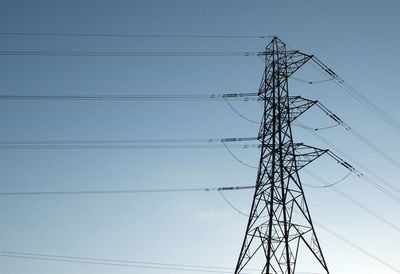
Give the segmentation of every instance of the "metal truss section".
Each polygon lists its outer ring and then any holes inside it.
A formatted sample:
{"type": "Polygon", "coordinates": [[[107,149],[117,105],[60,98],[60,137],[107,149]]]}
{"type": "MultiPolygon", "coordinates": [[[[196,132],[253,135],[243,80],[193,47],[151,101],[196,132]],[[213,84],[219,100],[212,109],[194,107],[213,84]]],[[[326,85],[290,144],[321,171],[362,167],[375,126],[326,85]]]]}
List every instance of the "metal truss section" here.
{"type": "MultiPolygon", "coordinates": [[[[302,143],[295,143],[293,144],[287,144],[282,147],[285,153],[284,162],[285,166],[289,166],[292,163],[296,162],[296,171],[298,171],[315,160],[321,156],[326,153],[330,153],[328,149],[322,149],[306,145],[302,143]],[[289,154],[288,152],[294,149],[294,154],[289,154]],[[288,148],[287,145],[293,145],[293,148],[288,148]]],[[[267,157],[271,156],[273,153],[273,147],[270,145],[266,146],[269,150],[267,157]]]]}
{"type": "Polygon", "coordinates": [[[302,144],[299,144],[296,148],[296,158],[297,170],[299,170],[303,168],[310,163],[324,154],[330,151],[326,149],[322,149],[302,144]]]}
{"type": "Polygon", "coordinates": [[[248,273],[252,269],[258,269],[261,274],[281,273],[292,274],[296,272],[298,266],[303,268],[299,271],[312,271],[329,273],[321,248],[315,233],[298,172],[302,168],[328,151],[323,150],[300,143],[294,143],[292,137],[291,122],[316,103],[298,96],[294,97],[289,96],[288,87],[288,78],[313,56],[295,51],[286,51],[286,45],[276,37],[268,45],[265,52],[265,68],[259,92],[259,97],[264,106],[263,117],[258,136],[261,143],[261,153],[255,191],[252,205],[244,239],[237,264],[234,273],[248,273]],[[300,262],[307,253],[318,269],[304,269],[300,262]]]}
{"type": "MultiPolygon", "coordinates": [[[[288,122],[292,122],[293,121],[310,108],[315,105],[319,103],[318,101],[314,101],[304,98],[300,96],[289,96],[288,99],[289,107],[282,110],[282,113],[290,119],[288,122]],[[289,115],[286,115],[285,111],[286,111],[289,110],[289,115]]],[[[263,94],[261,94],[260,97],[262,101],[268,101],[268,105],[272,108],[273,97],[266,97],[268,98],[263,97],[263,94]]]]}
{"type": "Polygon", "coordinates": [[[266,90],[269,91],[273,88],[272,81],[272,74],[278,77],[274,80],[278,82],[274,83],[280,85],[287,81],[287,79],[309,60],[314,56],[309,55],[296,51],[286,51],[286,46],[282,42],[282,45],[273,44],[275,39],[280,40],[276,38],[268,44],[265,53],[265,67],[263,77],[264,81],[261,84],[259,90],[259,95],[262,95],[266,90]],[[267,64],[273,63],[278,65],[279,69],[272,71],[272,67],[267,64]],[[277,47],[274,50],[268,49],[272,46],[277,47]],[[271,54],[272,51],[275,54],[271,54]]]}
{"type": "Polygon", "coordinates": [[[289,97],[289,103],[291,114],[290,112],[289,118],[290,116],[290,121],[288,122],[292,122],[302,114],[314,105],[318,103],[318,101],[314,101],[307,99],[306,99],[299,96],[297,97],[289,97]]]}

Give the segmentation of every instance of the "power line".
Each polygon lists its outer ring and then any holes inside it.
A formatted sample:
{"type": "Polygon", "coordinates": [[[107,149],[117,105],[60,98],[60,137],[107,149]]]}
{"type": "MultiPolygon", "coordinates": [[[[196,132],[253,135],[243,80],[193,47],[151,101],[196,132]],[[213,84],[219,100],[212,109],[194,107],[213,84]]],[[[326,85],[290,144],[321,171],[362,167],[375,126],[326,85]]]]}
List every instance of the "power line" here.
{"type": "MultiPolygon", "coordinates": [[[[73,56],[80,57],[84,56],[99,57],[191,57],[223,57],[246,56],[269,56],[275,53],[272,51],[174,51],[167,52],[147,51],[129,51],[125,52],[119,51],[12,51],[4,50],[0,52],[0,56],[73,56]]],[[[286,54],[293,54],[298,53],[298,51],[287,51],[286,54]]]]}
{"type": "Polygon", "coordinates": [[[393,158],[361,134],[355,130],[342,120],[336,115],[321,103],[319,102],[315,105],[319,108],[327,115],[334,120],[337,124],[338,125],[342,126],[345,130],[349,132],[358,139],[360,140],[392,164],[398,168],[400,168],[400,163],[393,158]]]}
{"type": "Polygon", "coordinates": [[[226,99],[225,100],[225,101],[233,112],[243,119],[249,122],[260,125],[260,122],[252,120],[243,115],[237,110],[233,107],[231,103],[226,99]]]}
{"type": "MultiPolygon", "coordinates": [[[[359,166],[363,168],[367,173],[374,174],[377,176],[376,173],[371,172],[366,168],[359,164],[360,163],[346,153],[341,150],[336,146],[327,140],[323,137],[311,130],[307,127],[305,127],[300,123],[298,122],[294,125],[297,125],[305,129],[309,132],[311,133],[323,142],[325,143],[348,158],[359,166]]],[[[392,193],[388,190],[374,181],[374,180],[359,172],[354,169],[357,173],[358,176],[372,186],[384,194],[389,197],[394,201],[400,204],[400,198],[396,195],[392,193]]],[[[389,187],[397,192],[399,191],[396,187],[381,178],[380,182],[382,182],[389,187]]]]}
{"type": "Polygon", "coordinates": [[[7,149],[69,149],[87,149],[91,148],[96,149],[107,149],[117,148],[121,149],[126,148],[137,149],[141,148],[145,149],[170,148],[221,148],[220,145],[159,145],[157,144],[172,143],[221,143],[225,149],[229,152],[229,154],[241,163],[251,168],[255,168],[257,167],[246,164],[233,154],[229,147],[244,148],[258,147],[258,145],[251,144],[235,146],[231,145],[228,147],[225,143],[238,142],[258,141],[258,137],[234,137],[232,138],[222,138],[172,139],[148,139],[134,140],[130,139],[108,140],[0,140],[0,148],[7,149]],[[131,145],[133,144],[139,144],[137,145],[131,145]]]}
{"type": "Polygon", "coordinates": [[[336,123],[333,125],[322,127],[310,127],[303,125],[301,126],[304,128],[315,131],[320,131],[329,129],[340,126],[341,125],[336,123]]]}
{"type": "MultiPolygon", "coordinates": [[[[172,139],[125,139],[103,140],[0,140],[0,149],[161,149],[194,148],[228,148],[225,143],[244,142],[257,141],[257,137],[236,137],[232,138],[222,138],[172,139]]],[[[258,145],[252,144],[240,145],[230,144],[229,147],[236,148],[249,148],[258,147],[258,145]]]]}
{"type": "MultiPolygon", "coordinates": [[[[400,232],[400,227],[396,225],[388,220],[384,218],[379,214],[370,209],[344,192],[334,186],[333,186],[329,188],[329,189],[335,192],[343,197],[352,203],[356,206],[375,218],[387,225],[398,232],[400,232]]],[[[304,168],[304,171],[312,177],[318,181],[321,182],[322,185],[327,186],[331,184],[326,181],[319,176],[306,168],[304,168]]]]}
{"type": "Polygon", "coordinates": [[[0,253],[3,253],[11,255],[32,256],[39,257],[62,258],[66,259],[81,260],[93,261],[114,262],[121,263],[138,264],[151,265],[168,266],[183,267],[206,268],[214,269],[229,270],[233,268],[214,266],[197,265],[189,264],[180,264],[168,263],[154,262],[134,260],[110,259],[100,258],[82,257],[72,256],[66,256],[47,254],[30,253],[22,252],[0,251],[0,253]]]}
{"type": "Polygon", "coordinates": [[[342,241],[356,249],[374,260],[380,263],[394,271],[400,274],[400,270],[378,257],[362,248],[356,244],[349,240],[323,225],[315,221],[314,220],[314,224],[342,241]]]}
{"type": "Polygon", "coordinates": [[[361,103],[369,109],[379,117],[391,126],[398,131],[400,131],[400,122],[388,114],[373,102],[364,95],[358,90],[345,81],[327,66],[323,63],[317,58],[313,57],[312,59],[317,66],[320,71],[324,74],[335,79],[335,84],[343,90],[361,103]]]}
{"type": "MultiPolygon", "coordinates": [[[[227,148],[228,146],[224,143],[244,142],[248,142],[257,140],[257,137],[241,137],[237,138],[220,138],[186,139],[125,139],[103,140],[0,140],[0,149],[179,149],[202,148],[227,148]]],[[[238,148],[255,148],[259,146],[255,144],[238,145],[234,144],[229,144],[229,147],[238,148]]]]}
{"type": "Polygon", "coordinates": [[[0,140],[0,145],[44,145],[42,144],[51,145],[67,145],[100,144],[151,144],[174,143],[222,143],[241,142],[254,141],[258,139],[257,137],[233,137],[231,138],[201,138],[167,139],[127,139],[89,140],[0,140]]]}
{"type": "MultiPolygon", "coordinates": [[[[363,174],[354,168],[354,167],[350,166],[350,170],[353,170],[359,177],[372,186],[399,204],[400,204],[400,198],[395,194],[394,194],[382,186],[377,183],[372,179],[363,174]]],[[[297,122],[297,125],[304,128],[313,134],[322,141],[329,145],[329,146],[333,147],[344,155],[348,158],[352,160],[354,158],[351,158],[346,154],[340,150],[338,148],[328,141],[323,137],[310,130],[306,127],[303,127],[301,123],[297,122]]],[[[338,162],[347,168],[350,165],[346,162],[338,162]]],[[[387,185],[393,187],[391,188],[397,189],[395,187],[388,183],[387,184],[387,185]]]]}
{"type": "Polygon", "coordinates": [[[139,265],[113,262],[93,261],[79,260],[73,259],[61,258],[39,257],[23,255],[0,254],[1,257],[19,258],[36,260],[49,261],[61,262],[78,263],[82,264],[105,265],[109,266],[128,267],[140,268],[155,269],[163,270],[186,271],[194,272],[213,273],[231,273],[231,271],[227,271],[207,269],[192,268],[172,267],[168,267],[148,265],[139,265]]]}
{"type": "MultiPolygon", "coordinates": [[[[1,150],[7,149],[10,150],[64,150],[81,150],[79,149],[87,150],[91,149],[92,150],[121,149],[126,149],[133,150],[140,149],[138,150],[165,149],[217,149],[226,148],[222,145],[67,145],[63,146],[59,145],[4,145],[0,147],[1,150]]],[[[260,146],[258,145],[253,144],[249,145],[230,145],[229,148],[243,148],[241,149],[257,148],[260,146]]]]}
{"type": "Polygon", "coordinates": [[[354,171],[349,171],[349,173],[347,174],[342,178],[336,182],[328,184],[324,184],[323,186],[319,186],[308,184],[302,183],[302,185],[303,185],[314,188],[329,188],[334,186],[337,185],[342,182],[350,176],[353,172],[354,171]]]}
{"type": "Polygon", "coordinates": [[[0,32],[0,35],[5,36],[24,36],[61,37],[77,37],[100,38],[226,38],[253,39],[255,38],[262,39],[275,37],[268,35],[210,35],[180,34],[131,34],[123,33],[117,34],[95,33],[58,33],[36,32],[0,32]]]}
{"type": "Polygon", "coordinates": [[[102,57],[223,57],[246,56],[256,56],[264,53],[261,52],[253,51],[219,51],[215,52],[211,51],[201,52],[202,51],[170,52],[128,52],[106,51],[0,51],[0,56],[73,56],[77,57],[81,56],[102,57]]]}
{"type": "Polygon", "coordinates": [[[38,196],[61,195],[79,195],[83,194],[87,195],[100,194],[128,194],[151,193],[168,193],[191,192],[198,192],[231,191],[238,190],[253,189],[255,186],[227,186],[223,187],[219,187],[199,188],[181,188],[159,189],[141,189],[119,190],[90,190],[68,191],[36,191],[14,192],[0,192],[0,196],[38,196]]]}
{"type": "Polygon", "coordinates": [[[307,84],[315,84],[328,82],[334,80],[333,78],[330,78],[322,80],[311,81],[303,79],[297,77],[291,76],[290,79],[300,82],[307,84]]]}
{"type": "Polygon", "coordinates": [[[398,194],[400,194],[400,189],[395,186],[384,179],[376,173],[359,162],[359,161],[352,157],[347,153],[342,150],[322,136],[315,133],[314,135],[323,142],[327,144],[329,146],[333,148],[340,153],[349,159],[354,163],[360,167],[360,168],[371,176],[378,180],[384,184],[389,188],[394,191],[398,194]]]}
{"type": "Polygon", "coordinates": [[[106,101],[118,101],[122,100],[131,101],[199,101],[228,100],[253,101],[258,99],[258,93],[222,93],[220,94],[185,94],[181,95],[175,94],[176,95],[171,94],[149,95],[148,94],[144,95],[64,95],[24,95],[6,94],[0,95],[0,100],[70,100],[89,101],[93,100],[106,101]]]}
{"type": "Polygon", "coordinates": [[[334,144],[329,141],[325,138],[317,133],[310,130],[302,124],[297,122],[295,125],[299,126],[305,129],[316,137],[324,143],[335,150],[336,151],[343,155],[358,166],[364,171],[384,184],[389,188],[399,194],[400,194],[400,189],[395,186],[384,179],[376,173],[362,164],[353,157],[348,154],[334,144]]]}
{"type": "Polygon", "coordinates": [[[246,163],[237,157],[229,148],[225,143],[222,143],[230,155],[239,162],[243,165],[250,168],[257,169],[257,167],[246,163]]]}
{"type": "MultiPolygon", "coordinates": [[[[0,256],[19,258],[32,259],[45,260],[60,259],[61,262],[86,263],[94,263],[98,262],[113,263],[110,265],[121,266],[127,266],[149,268],[156,268],[166,270],[180,270],[199,271],[203,271],[206,273],[232,273],[233,269],[229,267],[213,266],[204,265],[184,264],[165,263],[144,261],[137,261],[127,260],[113,259],[95,258],[85,257],[67,256],[44,254],[32,253],[20,252],[0,251],[0,256]],[[222,271],[224,270],[231,270],[228,272],[222,271]],[[183,268],[191,268],[189,269],[181,269],[183,268]]],[[[295,273],[304,274],[321,274],[323,273],[309,272],[300,272],[295,273]]],[[[253,271],[259,271],[256,269],[247,269],[253,273],[253,271]]]]}
{"type": "Polygon", "coordinates": [[[249,215],[241,211],[234,206],[226,197],[220,190],[219,192],[218,192],[226,203],[233,209],[238,213],[242,215],[242,216],[249,217],[249,215]]]}

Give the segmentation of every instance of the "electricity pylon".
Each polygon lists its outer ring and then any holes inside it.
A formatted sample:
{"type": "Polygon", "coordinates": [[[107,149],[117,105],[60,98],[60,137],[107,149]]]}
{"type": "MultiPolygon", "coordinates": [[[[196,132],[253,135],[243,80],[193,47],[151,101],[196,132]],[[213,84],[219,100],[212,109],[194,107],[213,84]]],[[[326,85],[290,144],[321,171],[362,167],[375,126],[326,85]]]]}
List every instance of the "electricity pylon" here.
{"type": "Polygon", "coordinates": [[[258,136],[261,143],[261,153],[254,196],[246,231],[235,273],[247,273],[251,270],[259,269],[261,274],[280,273],[289,274],[296,273],[296,267],[299,261],[304,258],[314,263],[325,273],[329,273],[328,268],[321,250],[310,215],[298,172],[302,168],[328,151],[293,142],[291,124],[295,119],[317,102],[302,98],[289,96],[288,87],[288,78],[313,56],[293,50],[287,50],[285,44],[276,37],[267,45],[265,52],[261,54],[265,59],[265,69],[259,92],[259,96],[264,108],[263,117],[258,136]],[[304,256],[307,252],[309,256],[304,256]]]}

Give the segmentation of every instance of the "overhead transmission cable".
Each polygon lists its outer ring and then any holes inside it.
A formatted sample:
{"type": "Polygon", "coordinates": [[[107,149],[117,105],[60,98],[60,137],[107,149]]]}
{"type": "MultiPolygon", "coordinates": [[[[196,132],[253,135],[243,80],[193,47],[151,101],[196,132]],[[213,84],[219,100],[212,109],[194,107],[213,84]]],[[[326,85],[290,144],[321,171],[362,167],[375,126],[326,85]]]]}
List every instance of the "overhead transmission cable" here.
{"type": "Polygon", "coordinates": [[[230,57],[251,56],[255,56],[262,55],[264,52],[252,51],[174,51],[168,52],[146,51],[124,51],[126,52],[118,51],[14,51],[0,50],[0,56],[55,56],[66,57],[64,56],[73,57],[140,57],[230,57]]]}
{"type": "Polygon", "coordinates": [[[320,131],[330,129],[336,127],[340,126],[338,125],[340,124],[334,124],[334,125],[323,127],[311,127],[303,126],[306,127],[311,130],[318,131],[320,131]]]}
{"type": "Polygon", "coordinates": [[[243,119],[247,121],[252,123],[257,124],[258,124],[259,126],[260,122],[252,120],[243,115],[237,110],[232,105],[229,101],[230,100],[225,99],[225,101],[233,112],[243,119]]]}
{"type": "MultiPolygon", "coordinates": [[[[87,150],[91,149],[92,150],[119,149],[139,150],[162,149],[221,149],[226,148],[222,145],[200,145],[192,144],[184,145],[186,144],[166,145],[159,145],[145,144],[131,145],[127,144],[115,145],[100,144],[98,145],[0,145],[0,149],[24,150],[70,150],[68,149],[76,150],[80,150],[82,149],[87,150]]],[[[257,144],[248,144],[244,145],[229,145],[230,148],[240,148],[244,149],[257,148],[260,146],[257,144]]]]}
{"type": "MultiPolygon", "coordinates": [[[[90,57],[227,57],[256,56],[256,57],[273,55],[275,53],[272,51],[202,51],[20,51],[0,50],[0,56],[58,56],[81,57],[85,56],[90,57]]],[[[292,53],[296,53],[299,51],[287,51],[288,54],[292,53]]]]}
{"type": "MultiPolygon", "coordinates": [[[[377,183],[372,179],[363,174],[352,167],[355,173],[358,176],[366,182],[387,196],[397,203],[400,204],[400,198],[395,194],[394,194],[382,186],[377,183]]],[[[326,139],[307,128],[303,127],[301,123],[297,122],[296,124],[305,129],[316,136],[318,138],[329,145],[329,143],[326,139]]],[[[387,185],[394,189],[398,189],[386,181],[384,181],[387,185]]]]}
{"type": "Polygon", "coordinates": [[[349,132],[358,139],[360,140],[376,152],[396,167],[400,169],[400,163],[394,159],[373,143],[366,138],[361,134],[355,130],[342,120],[336,115],[321,103],[317,101],[316,106],[320,109],[328,116],[333,120],[339,125],[343,127],[345,130],[349,132]]]}
{"type": "MultiPolygon", "coordinates": [[[[93,262],[94,263],[99,262],[110,263],[110,265],[121,266],[130,266],[135,267],[135,265],[140,265],[137,267],[150,268],[154,268],[151,266],[160,267],[157,269],[170,270],[187,270],[184,268],[189,268],[188,271],[203,271],[206,273],[231,273],[234,269],[229,267],[213,266],[203,265],[185,264],[165,263],[157,262],[124,260],[118,259],[93,258],[89,257],[66,256],[58,255],[46,254],[34,253],[20,252],[4,251],[0,251],[0,254],[6,255],[16,258],[45,260],[52,259],[60,259],[61,262],[85,263],[85,262],[89,263],[93,262]]],[[[309,272],[301,272],[300,270],[299,274],[321,274],[323,273],[309,272]]],[[[256,269],[247,269],[249,274],[260,271],[256,269]]]]}
{"type": "MultiPolygon", "coordinates": [[[[140,140],[128,139],[100,140],[0,140],[0,149],[164,149],[193,148],[223,148],[228,146],[224,143],[249,142],[257,140],[257,137],[240,137],[238,138],[228,138],[180,139],[144,139],[140,140]]],[[[257,148],[259,144],[249,143],[244,145],[240,144],[229,144],[229,147],[236,148],[257,148]]]]}
{"type": "Polygon", "coordinates": [[[230,100],[243,101],[253,101],[258,100],[258,93],[217,93],[215,94],[161,94],[157,95],[155,94],[151,95],[147,94],[143,95],[137,94],[129,95],[68,95],[64,94],[58,95],[26,95],[4,94],[0,95],[0,100],[52,100],[56,101],[60,100],[75,101],[75,100],[82,101],[153,101],[224,101],[230,100]]]}
{"type": "Polygon", "coordinates": [[[371,176],[378,180],[384,184],[393,191],[394,191],[398,194],[400,194],[400,189],[387,181],[380,176],[376,173],[364,165],[344,151],[328,140],[319,134],[309,129],[310,128],[301,123],[298,122],[294,124],[296,125],[307,130],[308,132],[312,134],[321,141],[326,144],[345,157],[358,166],[364,171],[371,176]]]}
{"type": "Polygon", "coordinates": [[[316,84],[323,83],[331,81],[335,80],[333,79],[335,78],[330,78],[322,80],[312,81],[302,79],[297,77],[291,76],[290,79],[300,82],[307,84],[316,84]]]}
{"type": "Polygon", "coordinates": [[[205,268],[227,270],[233,269],[228,267],[210,266],[202,265],[184,264],[166,263],[135,260],[110,259],[102,258],[82,257],[74,256],[66,256],[50,254],[33,253],[23,252],[16,252],[0,250],[0,253],[8,254],[12,255],[31,256],[40,257],[59,258],[79,260],[95,261],[112,262],[122,263],[137,264],[151,265],[166,266],[184,267],[205,268]]]}
{"type": "MultiPolygon", "coordinates": [[[[334,186],[330,186],[329,189],[335,192],[343,197],[352,203],[357,207],[361,209],[367,213],[393,229],[400,233],[400,227],[386,219],[379,214],[375,212],[371,209],[364,205],[336,187],[334,186]]],[[[319,176],[306,168],[302,170],[318,181],[324,186],[328,186],[332,184],[323,179],[319,176]]]]}
{"type": "Polygon", "coordinates": [[[398,273],[400,273],[400,269],[399,269],[387,262],[370,252],[364,249],[358,245],[344,237],[340,235],[333,230],[328,228],[320,223],[319,223],[314,220],[313,223],[330,234],[339,239],[348,245],[349,245],[356,249],[367,256],[383,265],[392,270],[398,273]]]}
{"type": "Polygon", "coordinates": [[[105,33],[77,33],[41,32],[0,32],[0,36],[36,36],[47,37],[71,37],[102,38],[223,38],[256,39],[261,39],[272,38],[275,36],[265,35],[220,35],[204,34],[206,35],[198,34],[139,34],[121,33],[117,34],[105,33]]]}
{"type": "Polygon", "coordinates": [[[18,258],[36,260],[46,261],[61,262],[75,263],[84,264],[101,265],[110,266],[138,268],[151,269],[165,270],[178,271],[195,272],[210,273],[231,273],[231,271],[217,270],[202,268],[185,267],[171,266],[151,265],[137,264],[128,263],[114,262],[92,260],[72,259],[59,256],[55,257],[48,257],[28,255],[22,255],[6,254],[0,253],[0,257],[18,258]]]}
{"type": "Polygon", "coordinates": [[[88,140],[0,140],[0,145],[33,145],[46,144],[55,145],[59,144],[63,145],[72,144],[145,144],[180,143],[221,143],[242,142],[253,141],[257,140],[257,137],[231,137],[227,138],[188,138],[166,139],[110,139],[88,140]]]}
{"type": "Polygon", "coordinates": [[[250,168],[257,169],[257,167],[253,165],[248,164],[243,161],[236,156],[229,148],[225,143],[222,143],[225,148],[231,156],[243,165],[250,168]]]}
{"type": "Polygon", "coordinates": [[[38,196],[61,195],[82,195],[105,194],[129,194],[152,193],[169,193],[192,192],[215,192],[240,190],[249,189],[253,189],[255,186],[223,186],[225,187],[191,188],[180,188],[158,189],[136,189],[114,190],[88,190],[66,191],[30,191],[8,192],[0,192],[0,196],[38,196]]]}
{"type": "Polygon", "coordinates": [[[308,187],[317,188],[329,188],[339,184],[340,183],[347,179],[353,172],[354,171],[349,171],[348,174],[347,174],[342,178],[336,182],[328,184],[325,184],[321,186],[308,184],[303,183],[301,184],[308,187]]]}
{"type": "Polygon", "coordinates": [[[238,213],[246,217],[249,217],[249,215],[241,211],[232,204],[222,192],[223,191],[218,191],[218,192],[226,203],[233,209],[238,213]]]}
{"type": "Polygon", "coordinates": [[[311,59],[318,67],[324,74],[335,79],[335,83],[343,90],[361,103],[369,109],[379,117],[391,126],[398,131],[400,131],[400,122],[388,114],[373,102],[364,95],[358,90],[352,86],[340,77],[331,69],[314,56],[311,59]]]}

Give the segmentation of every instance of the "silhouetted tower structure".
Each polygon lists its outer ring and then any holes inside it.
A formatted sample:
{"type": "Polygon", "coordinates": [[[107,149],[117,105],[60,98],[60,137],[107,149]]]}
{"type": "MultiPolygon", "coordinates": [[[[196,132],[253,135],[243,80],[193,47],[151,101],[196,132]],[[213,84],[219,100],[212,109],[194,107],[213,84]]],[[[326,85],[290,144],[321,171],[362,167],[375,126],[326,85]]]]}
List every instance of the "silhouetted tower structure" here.
{"type": "Polygon", "coordinates": [[[316,103],[298,96],[289,96],[288,87],[288,78],[313,56],[293,50],[287,50],[285,44],[276,37],[267,46],[265,51],[261,54],[265,59],[265,69],[259,92],[259,96],[264,108],[263,117],[258,137],[261,143],[261,153],[254,196],[246,231],[235,273],[245,273],[258,268],[262,274],[279,273],[291,274],[296,272],[296,267],[301,259],[305,260],[307,265],[311,262],[319,268],[319,272],[329,273],[328,269],[317,238],[314,229],[299,176],[298,171],[309,163],[328,151],[293,142],[291,123],[306,110],[316,103]]]}

